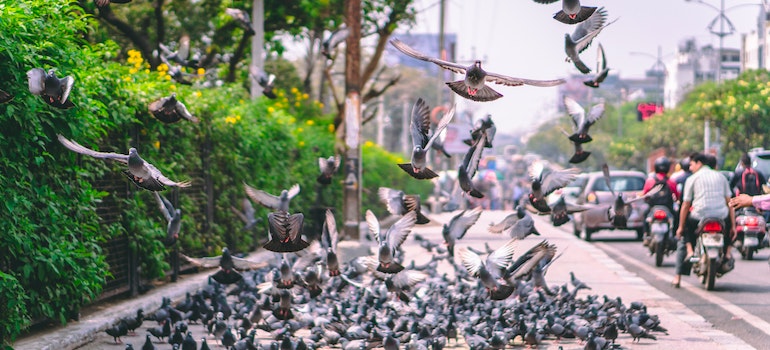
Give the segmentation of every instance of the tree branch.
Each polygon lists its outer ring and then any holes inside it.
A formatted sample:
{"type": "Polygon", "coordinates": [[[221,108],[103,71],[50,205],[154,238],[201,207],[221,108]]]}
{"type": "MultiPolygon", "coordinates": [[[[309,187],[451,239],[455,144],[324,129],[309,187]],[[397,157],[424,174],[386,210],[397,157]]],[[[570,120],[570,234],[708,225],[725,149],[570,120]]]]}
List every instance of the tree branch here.
{"type": "MultiPolygon", "coordinates": [[[[237,65],[242,59],[245,53],[246,46],[247,46],[250,40],[250,35],[244,33],[235,52],[231,57],[228,64],[229,68],[228,74],[226,80],[228,82],[234,82],[237,65]]],[[[259,68],[264,69],[264,66],[259,68]]]]}
{"type": "Polygon", "coordinates": [[[154,11],[156,23],[156,37],[157,43],[165,43],[165,23],[164,19],[163,8],[164,0],[156,0],[155,10],[154,11]]]}
{"type": "Polygon", "coordinates": [[[339,127],[342,122],[343,118],[342,118],[344,111],[344,101],[340,100],[335,91],[333,81],[330,72],[331,66],[324,68],[324,76],[325,76],[330,88],[331,94],[334,100],[335,105],[337,108],[337,115],[335,116],[334,123],[335,128],[339,128],[339,127]]]}
{"type": "Polygon", "coordinates": [[[159,63],[159,59],[153,56],[153,49],[152,45],[146,37],[138,32],[129,24],[116,17],[110,6],[99,8],[99,17],[107,23],[115,28],[132,41],[142,54],[143,58],[149,63],[153,70],[159,63]]]}
{"type": "Polygon", "coordinates": [[[400,80],[401,76],[399,75],[391,79],[380,89],[376,89],[374,83],[364,95],[362,99],[362,103],[365,103],[384,94],[387,90],[394,85],[400,80]]]}

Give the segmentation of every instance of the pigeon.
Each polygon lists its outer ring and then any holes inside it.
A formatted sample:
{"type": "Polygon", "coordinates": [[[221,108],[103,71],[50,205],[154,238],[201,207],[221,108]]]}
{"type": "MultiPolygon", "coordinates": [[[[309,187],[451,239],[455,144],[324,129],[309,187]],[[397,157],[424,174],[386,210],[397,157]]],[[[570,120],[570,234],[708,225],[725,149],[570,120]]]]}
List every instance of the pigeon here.
{"type": "Polygon", "coordinates": [[[288,190],[282,190],[279,196],[272,195],[264,191],[253,188],[244,183],[244,188],[247,195],[254,201],[268,208],[275,210],[288,212],[290,200],[300,193],[300,188],[299,184],[295,184],[288,190]]]}
{"type": "Polygon", "coordinates": [[[141,308],[137,310],[136,315],[135,317],[127,317],[122,319],[126,326],[127,330],[134,334],[136,329],[140,327],[142,324],[144,319],[143,310],[141,308]]]}
{"type": "Polygon", "coordinates": [[[338,171],[340,164],[341,160],[341,156],[331,156],[327,158],[318,157],[319,167],[321,174],[317,178],[317,182],[321,184],[326,185],[330,184],[332,176],[338,171]]]}
{"type": "MultiPolygon", "coordinates": [[[[162,325],[158,327],[150,327],[147,331],[158,339],[162,341],[164,337],[171,337],[171,318],[166,318],[162,325]]],[[[148,345],[146,341],[145,346],[148,345]]],[[[147,338],[149,339],[149,335],[147,338]]]]}
{"type": "Polygon", "coordinates": [[[484,196],[480,191],[473,186],[472,179],[476,174],[483,150],[486,143],[486,134],[482,134],[479,139],[474,144],[467,152],[458,170],[458,181],[460,186],[464,193],[466,193],[475,198],[483,198],[484,196]]]}
{"type": "Polygon", "coordinates": [[[433,135],[438,135],[438,136],[433,142],[431,145],[432,149],[442,153],[446,158],[451,158],[451,154],[448,152],[444,146],[444,142],[446,138],[447,130],[448,129],[445,129],[439,132],[433,132],[433,135]]]}
{"type": "Polygon", "coordinates": [[[192,332],[188,331],[183,341],[182,340],[181,349],[184,350],[197,350],[197,343],[193,337],[192,336],[192,332]]]}
{"type": "Polygon", "coordinates": [[[514,213],[507,216],[499,223],[495,224],[491,222],[487,230],[491,233],[499,234],[509,229],[518,221],[526,216],[526,213],[523,206],[519,205],[514,213]]]}
{"type": "Polygon", "coordinates": [[[331,210],[327,209],[325,215],[325,219],[322,231],[322,236],[321,243],[326,253],[326,261],[328,274],[331,276],[340,276],[340,263],[337,254],[338,233],[334,216],[331,210]]]}
{"type": "Polygon", "coordinates": [[[598,88],[608,75],[609,69],[607,66],[607,64],[603,47],[600,42],[597,47],[597,69],[595,74],[593,78],[587,81],[583,81],[585,85],[592,88],[598,88]]]}
{"type": "Polygon", "coordinates": [[[631,214],[632,210],[631,203],[645,199],[656,194],[661,190],[664,184],[658,184],[652,188],[645,194],[629,200],[625,200],[622,193],[615,193],[611,183],[611,178],[608,165],[605,163],[602,167],[603,176],[607,187],[615,199],[612,206],[608,207],[607,215],[610,222],[617,228],[626,228],[628,218],[631,214]]]}
{"type": "Polygon", "coordinates": [[[296,252],[308,247],[309,243],[302,239],[301,235],[304,221],[304,217],[302,213],[290,214],[284,210],[279,210],[268,215],[268,219],[270,239],[263,247],[268,250],[279,253],[296,252]]]}
{"type": "Polygon", "coordinates": [[[510,237],[514,239],[522,240],[531,234],[540,235],[534,225],[534,221],[531,216],[524,211],[524,216],[518,219],[511,227],[508,232],[510,237]]]}
{"type": "Polygon", "coordinates": [[[331,33],[329,37],[322,43],[321,52],[327,59],[333,59],[332,52],[337,46],[346,40],[349,35],[349,30],[346,26],[335,30],[331,33]]]}
{"type": "Polygon", "coordinates": [[[163,217],[167,220],[167,235],[163,242],[166,247],[172,246],[178,239],[181,227],[181,209],[175,209],[170,201],[156,192],[154,192],[155,197],[163,217]]]}
{"type": "Polygon", "coordinates": [[[498,281],[503,275],[511,261],[517,241],[512,239],[505,244],[488,255],[486,262],[482,261],[478,254],[471,251],[465,247],[459,248],[459,255],[462,262],[469,274],[480,279],[482,283],[487,289],[492,300],[503,300],[513,293],[514,288],[506,284],[500,284],[498,281]]]}
{"type": "Polygon", "coordinates": [[[651,339],[653,340],[657,340],[656,336],[653,335],[647,332],[648,331],[637,324],[628,324],[628,332],[633,338],[632,342],[639,342],[643,338],[651,339]]]}
{"type": "Polygon", "coordinates": [[[366,215],[366,219],[369,229],[370,234],[376,238],[379,245],[378,254],[379,265],[377,266],[376,270],[381,272],[393,274],[401,271],[405,268],[395,260],[396,251],[407,238],[416,221],[416,212],[412,211],[408,212],[391,226],[385,233],[381,232],[379,222],[374,214],[371,210],[367,210],[366,215]]]}
{"type": "Polygon", "coordinates": [[[453,91],[464,98],[479,102],[492,101],[504,96],[486,85],[486,82],[492,82],[508,86],[533,85],[531,86],[549,87],[566,83],[565,79],[548,80],[534,80],[517,78],[484,71],[481,66],[481,61],[477,60],[468,67],[456,63],[429,57],[413,49],[399,40],[394,38],[389,41],[394,47],[403,53],[411,57],[436,64],[442,68],[449,70],[455,73],[465,75],[464,80],[449,82],[446,83],[453,91]]]}
{"type": "Polygon", "coordinates": [[[149,332],[146,336],[146,338],[145,342],[142,347],[141,350],[155,350],[157,349],[155,345],[152,342],[150,337],[150,333],[149,332]]]}
{"type": "Polygon", "coordinates": [[[556,227],[560,226],[569,221],[570,219],[569,215],[576,212],[581,212],[589,209],[588,207],[577,205],[571,203],[567,203],[562,194],[555,203],[550,204],[551,210],[551,216],[550,216],[552,224],[556,227]]]}
{"type": "Polygon", "coordinates": [[[590,127],[603,116],[605,109],[604,102],[596,103],[591,109],[587,116],[582,106],[573,99],[565,95],[563,99],[565,108],[572,119],[574,126],[574,133],[568,137],[573,142],[582,144],[583,143],[591,142],[592,138],[588,133],[590,127]]]}
{"type": "Polygon", "coordinates": [[[531,192],[528,197],[530,203],[539,213],[549,213],[551,209],[546,201],[546,197],[554,191],[565,186],[574,180],[579,172],[578,168],[571,168],[560,170],[547,170],[542,162],[534,162],[530,168],[530,176],[532,180],[531,187],[531,192]]]}
{"type": "Polygon", "coordinates": [[[99,8],[107,6],[112,3],[116,3],[123,4],[131,2],[133,0],[94,0],[95,3],[99,8]]]}
{"type": "Polygon", "coordinates": [[[586,20],[578,24],[572,34],[565,34],[565,51],[567,55],[566,62],[572,61],[576,68],[583,74],[588,74],[591,70],[582,61],[579,56],[591,43],[594,38],[607,26],[615,21],[605,24],[607,17],[607,11],[602,7],[597,10],[586,20]]]}
{"type": "Polygon", "coordinates": [[[28,85],[30,93],[41,96],[46,103],[54,107],[62,109],[68,109],[75,106],[68,98],[74,83],[74,79],[71,75],[63,78],[58,78],[55,73],[55,69],[50,69],[47,74],[43,68],[34,68],[27,71],[28,85]]]}
{"type": "Polygon", "coordinates": [[[372,259],[364,259],[365,263],[368,269],[373,275],[376,278],[384,281],[388,292],[394,293],[402,302],[409,302],[410,298],[406,293],[407,292],[418,283],[424,280],[429,276],[426,273],[418,271],[406,269],[403,269],[395,273],[388,273],[380,270],[381,263],[378,264],[376,260],[372,259]]]}
{"type": "Polygon", "coordinates": [[[163,122],[168,124],[177,122],[183,119],[185,119],[191,122],[196,123],[200,120],[191,114],[183,103],[176,98],[176,93],[172,93],[170,96],[161,98],[153,102],[149,106],[149,110],[154,117],[163,122]]]}
{"type": "Polygon", "coordinates": [[[10,102],[13,98],[13,96],[7,92],[2,90],[0,90],[0,104],[2,104],[10,102]]]}
{"type": "Polygon", "coordinates": [[[448,126],[455,113],[455,108],[450,109],[441,119],[432,137],[429,137],[430,127],[430,109],[422,98],[418,98],[413,107],[410,127],[413,144],[413,148],[410,162],[397,165],[411,176],[417,179],[431,179],[439,176],[434,171],[427,167],[427,153],[434,141],[438,138],[438,134],[448,126]]]}
{"type": "Polygon", "coordinates": [[[420,195],[407,195],[402,191],[386,187],[380,187],[378,190],[378,194],[381,202],[385,204],[388,211],[393,215],[403,215],[410,211],[416,211],[417,219],[415,224],[426,224],[431,221],[421,213],[420,199],[420,195]]]}
{"type": "MultiPolygon", "coordinates": [[[[591,152],[583,150],[582,143],[569,140],[574,146],[574,152],[570,159],[569,158],[569,163],[578,164],[586,160],[590,156],[591,152]]],[[[567,131],[560,127],[562,133],[569,138],[571,134],[567,132],[567,131]]]]}
{"type": "Polygon", "coordinates": [[[280,320],[288,320],[294,318],[291,306],[292,304],[292,296],[290,290],[286,289],[281,289],[279,293],[280,297],[280,301],[277,307],[273,312],[273,316],[274,316],[280,320]]]}
{"type": "Polygon", "coordinates": [[[266,97],[270,99],[274,99],[278,97],[273,90],[274,88],[275,75],[266,73],[264,70],[254,67],[250,69],[250,75],[263,89],[262,93],[266,97]]]}
{"type": "Polygon", "coordinates": [[[127,335],[128,331],[128,327],[125,320],[120,320],[117,325],[106,329],[105,331],[108,335],[112,336],[115,343],[122,342],[119,337],[127,335]]]}
{"type": "Polygon", "coordinates": [[[61,135],[57,135],[58,139],[62,145],[74,152],[102,159],[112,159],[128,165],[128,169],[123,173],[139,187],[152,191],[160,191],[165,189],[165,186],[180,187],[188,187],[191,185],[189,181],[181,182],[175,182],[164,176],[156,167],[142,159],[135,148],[129,148],[129,155],[94,151],[66,138],[61,135]]]}
{"type": "Polygon", "coordinates": [[[480,206],[469,211],[464,210],[450,219],[448,223],[443,225],[442,230],[442,234],[449,254],[452,258],[454,255],[454,248],[456,241],[462,239],[470,227],[474,225],[478,220],[482,210],[480,206]]]}
{"type": "Polygon", "coordinates": [[[496,132],[496,127],[490,115],[489,114],[485,117],[477,120],[474,125],[473,129],[471,131],[471,139],[467,139],[463,140],[466,145],[472,146],[474,142],[478,140],[482,134],[486,135],[486,138],[484,146],[486,148],[492,148],[492,143],[494,139],[496,132]]]}
{"type": "Polygon", "coordinates": [[[243,231],[248,231],[252,229],[255,225],[263,220],[262,218],[255,218],[255,210],[252,205],[248,198],[242,198],[241,204],[242,211],[239,210],[232,206],[230,207],[232,212],[241,219],[244,223],[243,231]]]}
{"type": "MultiPolygon", "coordinates": [[[[562,10],[561,10],[554,14],[553,18],[565,24],[576,24],[584,21],[590,17],[595,12],[597,8],[595,7],[581,6],[580,1],[578,0],[562,0],[562,10]]],[[[559,0],[534,0],[535,2],[543,4],[549,4],[559,0]]]]}
{"type": "Polygon", "coordinates": [[[245,35],[251,36],[255,34],[251,20],[249,14],[245,10],[233,8],[226,8],[225,13],[233,18],[240,27],[245,30],[245,35]]]}
{"type": "Polygon", "coordinates": [[[189,35],[184,34],[180,39],[176,51],[172,51],[165,45],[159,42],[159,47],[163,52],[160,56],[163,62],[170,66],[169,62],[174,62],[180,65],[190,67],[195,67],[198,63],[195,61],[188,61],[190,53],[190,39],[189,35]]]}
{"type": "Polygon", "coordinates": [[[214,280],[222,284],[231,284],[239,281],[243,278],[237,270],[252,270],[262,268],[268,265],[266,262],[255,262],[245,259],[234,257],[230,254],[229,249],[224,247],[221,256],[198,258],[192,258],[182,254],[182,257],[196,266],[207,268],[220,267],[218,272],[211,276],[214,280]]]}

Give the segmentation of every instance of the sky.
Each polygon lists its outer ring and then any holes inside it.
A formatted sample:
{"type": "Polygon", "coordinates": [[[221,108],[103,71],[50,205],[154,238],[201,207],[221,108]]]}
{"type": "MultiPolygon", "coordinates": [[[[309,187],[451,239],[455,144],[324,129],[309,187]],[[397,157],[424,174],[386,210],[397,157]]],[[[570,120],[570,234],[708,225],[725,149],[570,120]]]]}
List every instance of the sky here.
{"type": "MultiPolygon", "coordinates": [[[[447,0],[446,32],[458,34],[457,56],[460,61],[482,59],[485,70],[514,77],[536,79],[554,79],[579,73],[572,63],[565,62],[564,33],[572,33],[575,27],[553,20],[552,15],[561,8],[561,2],[550,4],[540,4],[530,0],[447,0]]],[[[582,0],[583,6],[605,6],[610,20],[618,20],[602,31],[591,46],[580,55],[582,59],[593,71],[596,64],[596,42],[602,42],[611,74],[619,74],[621,78],[642,78],[646,70],[653,66],[660,45],[665,63],[671,63],[678,45],[687,38],[695,38],[699,47],[709,44],[719,47],[719,38],[708,31],[707,27],[719,14],[718,10],[699,3],[682,0],[582,0]]],[[[526,86],[510,87],[492,84],[504,97],[495,101],[480,103],[458,98],[458,110],[468,104],[475,104],[477,118],[491,113],[499,132],[513,132],[529,130],[553,115],[557,106],[557,87],[546,88],[526,86]]],[[[727,17],[735,24],[736,33],[724,39],[724,48],[740,48],[741,35],[756,30],[761,1],[724,0],[727,17]],[[757,4],[753,6],[730,7],[742,4],[757,4]]],[[[394,36],[406,33],[434,33],[438,32],[439,12],[438,0],[417,0],[416,8],[419,12],[415,26],[398,30],[394,36]]],[[[701,0],[719,9],[720,0],[701,0]]]]}

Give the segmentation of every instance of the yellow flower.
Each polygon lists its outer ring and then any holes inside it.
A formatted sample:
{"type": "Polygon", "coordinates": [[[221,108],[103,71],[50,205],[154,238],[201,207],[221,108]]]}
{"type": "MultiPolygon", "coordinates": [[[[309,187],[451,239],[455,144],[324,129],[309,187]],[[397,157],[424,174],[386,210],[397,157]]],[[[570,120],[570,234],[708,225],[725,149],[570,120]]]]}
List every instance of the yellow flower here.
{"type": "Polygon", "coordinates": [[[169,75],[165,75],[166,79],[166,80],[170,81],[171,80],[171,76],[169,75]]]}
{"type": "MultiPolygon", "coordinates": [[[[169,88],[170,90],[174,90],[174,91],[176,90],[176,86],[174,85],[170,85],[169,88]]],[[[170,80],[170,78],[172,77],[168,76],[169,80],[170,80]]]]}
{"type": "Polygon", "coordinates": [[[301,147],[303,147],[305,144],[305,142],[303,141],[299,141],[298,145],[301,147]]]}
{"type": "Polygon", "coordinates": [[[149,74],[150,72],[150,70],[149,69],[145,69],[144,72],[145,74],[149,74]]]}
{"type": "Polygon", "coordinates": [[[241,116],[240,115],[236,115],[235,118],[237,120],[241,120],[241,116]]]}
{"type": "Polygon", "coordinates": [[[334,124],[329,124],[328,127],[328,131],[332,133],[336,132],[335,131],[335,127],[334,124]]]}
{"type": "Polygon", "coordinates": [[[134,68],[131,68],[129,71],[130,74],[134,74],[138,72],[138,69],[134,68]]]}
{"type": "Polygon", "coordinates": [[[155,141],[153,144],[154,148],[159,149],[160,147],[160,141],[155,141]]]}
{"type": "Polygon", "coordinates": [[[306,123],[309,127],[310,126],[314,125],[314,121],[312,120],[307,120],[306,123]]]}
{"type": "Polygon", "coordinates": [[[225,118],[225,121],[226,123],[235,124],[237,120],[236,119],[236,118],[229,116],[225,118]]]}
{"type": "Polygon", "coordinates": [[[170,69],[169,68],[165,63],[161,63],[161,64],[157,66],[157,70],[160,72],[166,72],[170,69]]]}
{"type": "Polygon", "coordinates": [[[289,122],[293,124],[294,123],[296,123],[296,119],[295,117],[291,117],[289,120],[289,122]]]}
{"type": "Polygon", "coordinates": [[[203,68],[198,68],[197,70],[197,74],[200,75],[204,75],[205,73],[205,69],[203,68]]]}
{"type": "Polygon", "coordinates": [[[368,140],[364,143],[364,147],[370,147],[374,146],[374,143],[372,141],[368,140]]]}
{"type": "Polygon", "coordinates": [[[199,91],[196,91],[192,94],[196,97],[200,98],[202,95],[203,94],[199,91]]]}
{"type": "Polygon", "coordinates": [[[754,111],[758,111],[760,109],[759,105],[755,104],[752,106],[752,110],[754,111]]]}
{"type": "Polygon", "coordinates": [[[302,104],[298,101],[296,101],[294,105],[296,106],[294,107],[300,107],[301,105],[302,104]]]}
{"type": "Polygon", "coordinates": [[[305,93],[303,93],[302,96],[303,99],[307,99],[309,98],[309,94],[305,93]]]}
{"type": "Polygon", "coordinates": [[[132,81],[131,77],[127,76],[123,77],[123,80],[127,82],[131,82],[132,81]]]}
{"type": "Polygon", "coordinates": [[[305,130],[304,129],[300,127],[301,128],[297,128],[297,132],[300,133],[301,133],[305,130]]]}
{"type": "Polygon", "coordinates": [[[296,94],[300,91],[295,87],[292,87],[290,91],[292,92],[290,93],[296,94]]]}
{"type": "Polygon", "coordinates": [[[275,108],[271,106],[267,108],[267,110],[269,113],[273,113],[275,112],[275,108]]]}

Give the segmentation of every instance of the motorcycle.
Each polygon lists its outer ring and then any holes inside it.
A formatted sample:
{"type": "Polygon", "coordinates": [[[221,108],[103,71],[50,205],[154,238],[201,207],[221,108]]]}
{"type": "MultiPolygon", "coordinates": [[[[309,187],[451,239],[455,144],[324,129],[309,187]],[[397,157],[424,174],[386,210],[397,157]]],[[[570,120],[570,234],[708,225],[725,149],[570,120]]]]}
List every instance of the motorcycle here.
{"type": "Polygon", "coordinates": [[[746,260],[752,260],[755,252],[762,248],[767,247],[767,243],[765,239],[766,231],[766,223],[763,216],[751,208],[745,208],[737,212],[735,217],[737,237],[733,245],[741,254],[742,258],[746,260]]]}
{"type": "Polygon", "coordinates": [[[655,255],[655,267],[661,267],[664,257],[676,251],[676,241],[673,237],[672,233],[674,217],[668,208],[664,206],[656,205],[651,208],[646,218],[648,231],[644,240],[645,244],[649,250],[651,255],[655,255]]]}
{"type": "Polygon", "coordinates": [[[723,231],[725,226],[723,220],[715,218],[704,218],[700,222],[696,231],[697,237],[696,245],[694,248],[695,254],[689,261],[693,263],[692,268],[693,272],[701,278],[701,283],[705,285],[706,290],[713,290],[716,278],[730,271],[734,268],[734,260],[725,260],[723,251],[724,237],[723,231]]]}

